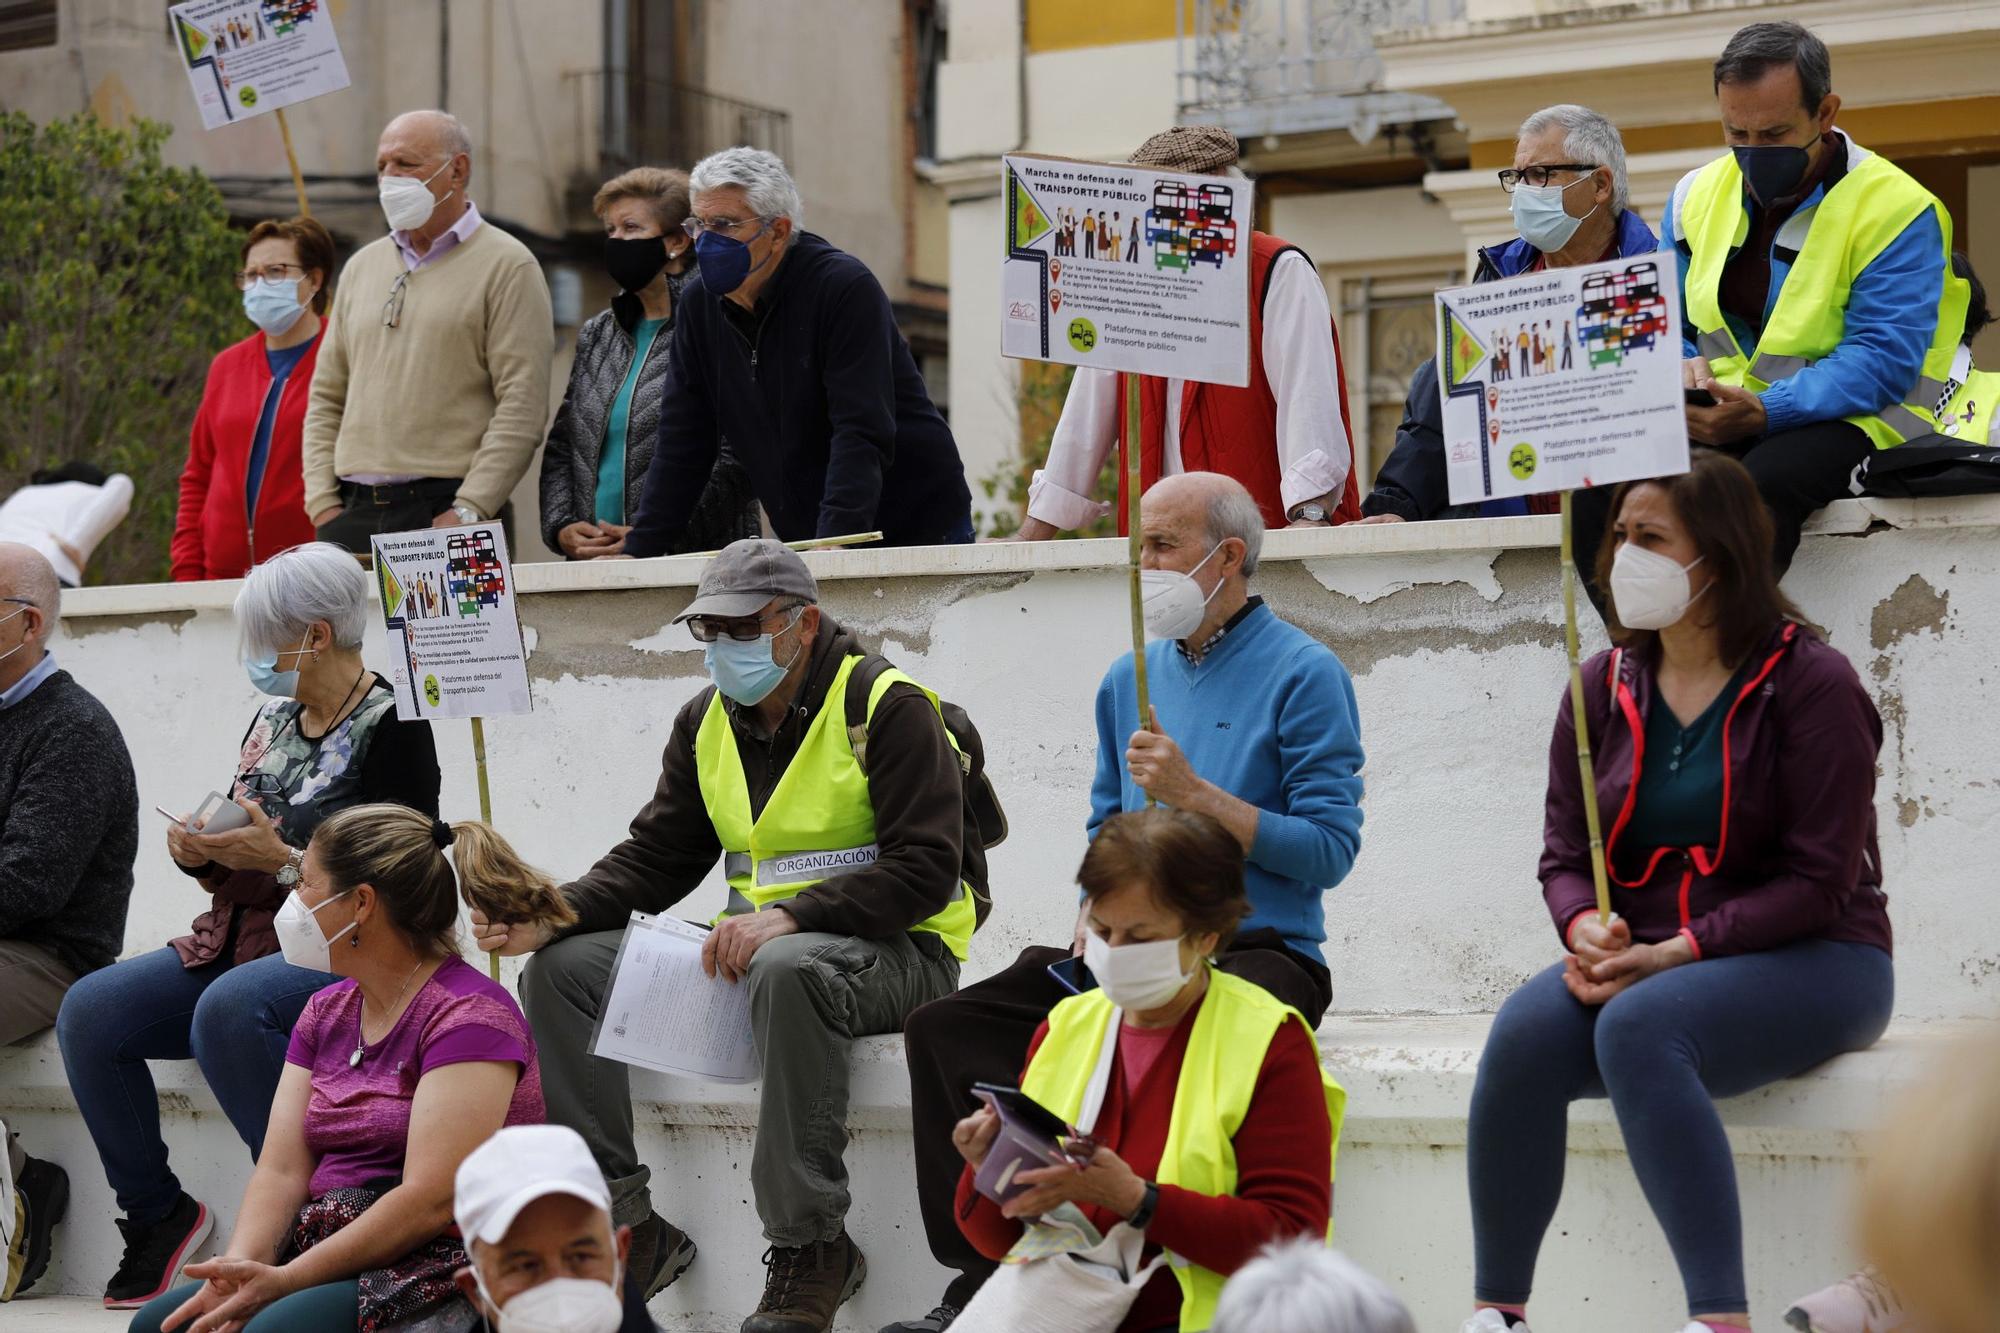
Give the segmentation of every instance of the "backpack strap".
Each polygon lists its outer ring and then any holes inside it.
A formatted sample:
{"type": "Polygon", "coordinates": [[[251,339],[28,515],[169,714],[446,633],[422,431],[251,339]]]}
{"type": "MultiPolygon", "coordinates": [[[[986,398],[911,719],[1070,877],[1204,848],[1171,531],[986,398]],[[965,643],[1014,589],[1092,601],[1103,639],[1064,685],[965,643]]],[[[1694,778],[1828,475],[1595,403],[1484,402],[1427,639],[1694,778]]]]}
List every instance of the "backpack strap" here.
{"type": "Polygon", "coordinates": [[[893,669],[893,664],[878,654],[865,654],[849,673],[845,688],[845,710],[848,740],[857,764],[866,775],[867,769],[866,755],[870,717],[869,703],[875,683],[885,672],[893,669]]]}

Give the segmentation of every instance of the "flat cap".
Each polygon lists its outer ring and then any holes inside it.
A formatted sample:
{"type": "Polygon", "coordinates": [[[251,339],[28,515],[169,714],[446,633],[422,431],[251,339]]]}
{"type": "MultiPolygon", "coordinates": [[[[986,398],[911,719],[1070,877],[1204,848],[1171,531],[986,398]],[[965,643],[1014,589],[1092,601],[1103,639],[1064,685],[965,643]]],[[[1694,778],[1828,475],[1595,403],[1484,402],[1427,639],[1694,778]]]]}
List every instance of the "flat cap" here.
{"type": "Polygon", "coordinates": [[[1175,127],[1149,137],[1132,155],[1130,161],[1134,164],[1200,174],[1213,174],[1237,163],[1240,155],[1237,138],[1223,127],[1215,125],[1189,125],[1175,127]]]}

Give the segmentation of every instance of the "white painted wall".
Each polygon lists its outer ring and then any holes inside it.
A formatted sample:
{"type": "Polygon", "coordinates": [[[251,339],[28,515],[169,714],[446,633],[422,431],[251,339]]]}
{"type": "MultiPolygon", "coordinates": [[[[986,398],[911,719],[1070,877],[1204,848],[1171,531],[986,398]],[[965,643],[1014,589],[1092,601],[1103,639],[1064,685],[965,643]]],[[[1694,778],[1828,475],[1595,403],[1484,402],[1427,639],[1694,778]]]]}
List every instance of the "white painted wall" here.
{"type": "Polygon", "coordinates": [[[983,514],[1006,508],[1004,501],[989,500],[979,483],[1017,456],[1019,443],[1016,364],[1000,355],[1000,268],[1005,248],[1004,213],[996,161],[990,194],[953,203],[949,211],[950,303],[948,328],[952,352],[949,364],[951,422],[977,512],[983,514]]]}
{"type": "MultiPolygon", "coordinates": [[[[1564,682],[1552,519],[1274,533],[1259,584],[1276,609],[1336,648],[1353,672],[1369,755],[1364,848],[1354,874],[1327,899],[1336,1012],[1321,1033],[1327,1061],[1351,1091],[1336,1218],[1340,1243],[1403,1290],[1425,1330],[1455,1327],[1469,1278],[1463,1114],[1488,1012],[1557,949],[1534,883],[1549,724],[1564,682]]],[[[1886,721],[1878,807],[1898,949],[1898,1024],[1882,1047],[1724,1108],[1738,1152],[1755,1312],[1762,1321],[1850,1264],[1845,1209],[1864,1133],[1958,1018],[1992,1018],[2000,979],[2000,907],[1989,887],[2000,844],[2000,781],[1980,700],[2000,634],[2000,500],[1872,507],[1908,529],[1868,529],[1871,512],[1844,502],[1805,543],[1787,587],[1861,670],[1886,721]]],[[[1009,960],[1023,944],[1067,936],[1092,754],[1091,695],[1105,667],[1124,647],[1122,545],[1100,542],[814,555],[826,607],[976,717],[1012,821],[1013,837],[992,857],[997,914],[975,941],[968,981],[1009,960]]],[[[576,873],[616,839],[652,786],[671,713],[701,685],[699,655],[670,621],[690,597],[696,561],[521,568],[537,712],[488,727],[497,822],[528,856],[561,876],[576,873]]],[[[228,778],[238,736],[256,701],[235,661],[230,584],[89,590],[71,595],[59,660],[108,703],[125,728],[145,802],[189,801],[228,778]]],[[[759,1248],[744,1170],[755,1122],[745,1091],[644,1077],[641,1144],[665,1210],[698,1233],[703,1259],[654,1309],[676,1331],[733,1327],[755,1296],[759,1248]]],[[[1568,1191],[1544,1256],[1538,1310],[1560,1327],[1636,1330],[1679,1323],[1678,1284],[1602,1103],[1575,1112],[1568,1191]]],[[[914,1217],[900,1049],[881,1041],[857,1054],[853,1224],[874,1272],[835,1327],[858,1333],[925,1310],[941,1288],[914,1217]]],[[[78,1294],[99,1288],[116,1256],[109,1198],[47,1040],[0,1056],[0,1115],[71,1170],[77,1193],[50,1286],[78,1294]]],[[[186,1065],[163,1071],[167,1133],[182,1177],[229,1222],[249,1164],[186,1065]]],[[[155,948],[200,908],[199,893],[169,866],[150,819],[126,947],[155,948]]],[[[438,727],[449,817],[477,810],[466,727],[438,727]]],[[[713,882],[679,909],[700,916],[721,902],[713,882]]]]}

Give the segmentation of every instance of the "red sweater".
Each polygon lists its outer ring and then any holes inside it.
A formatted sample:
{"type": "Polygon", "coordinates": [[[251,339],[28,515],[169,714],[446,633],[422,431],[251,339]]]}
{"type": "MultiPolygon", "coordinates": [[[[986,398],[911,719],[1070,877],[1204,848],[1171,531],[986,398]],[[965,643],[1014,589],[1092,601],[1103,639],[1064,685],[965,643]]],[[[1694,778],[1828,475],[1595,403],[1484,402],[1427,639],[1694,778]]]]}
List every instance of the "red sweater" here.
{"type": "MultiPolygon", "coordinates": [[[[1315,1049],[1302,1025],[1287,1021],[1270,1043],[1245,1120],[1232,1140],[1238,1167],[1237,1194],[1218,1198],[1163,1184],[1144,1255],[1148,1262],[1163,1247],[1221,1275],[1233,1274],[1270,1241],[1297,1235],[1324,1236],[1329,1225],[1332,1185],[1323,1165],[1331,1158],[1331,1132],[1315,1049]]],[[[1125,1096],[1123,1066],[1114,1067],[1095,1136],[1147,1181],[1157,1176],[1191,1029],[1200,1006],[1189,1011],[1129,1102],[1125,1096]]],[[[973,1188],[974,1171],[968,1166],[959,1183],[956,1204],[961,1231],[982,1254],[1001,1259],[1023,1233],[1023,1223],[1003,1217],[998,1206],[973,1188]]],[[[1182,1293],[1168,1266],[1162,1266],[1143,1290],[1119,1331],[1133,1333],[1178,1324],[1182,1293]]],[[[1122,1219],[1108,1210],[1085,1206],[1085,1214],[1103,1232],[1122,1219]]],[[[1045,1021],[1036,1033],[1027,1056],[1030,1063],[1049,1031],[1045,1021]]]]}
{"type": "Polygon", "coordinates": [[[253,526],[246,515],[246,472],[258,422],[273,383],[261,330],[215,356],[192,428],[189,459],[181,477],[177,519],[171,546],[172,579],[182,581],[241,577],[256,561],[315,538],[315,531],[305,511],[300,442],[316,358],[325,335],[324,327],[289,375],[283,387],[274,423],[253,526]]]}

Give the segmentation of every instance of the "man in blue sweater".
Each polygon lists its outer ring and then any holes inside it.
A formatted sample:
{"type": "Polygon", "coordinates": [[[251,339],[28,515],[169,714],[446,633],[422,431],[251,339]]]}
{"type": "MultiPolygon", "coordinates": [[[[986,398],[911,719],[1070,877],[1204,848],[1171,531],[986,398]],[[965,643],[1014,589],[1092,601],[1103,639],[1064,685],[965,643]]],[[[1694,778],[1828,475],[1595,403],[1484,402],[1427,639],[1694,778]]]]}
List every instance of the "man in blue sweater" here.
{"type": "MultiPolygon", "coordinates": [[[[1139,728],[1132,656],[1114,662],[1099,688],[1096,705],[1097,759],[1088,826],[1092,836],[1110,815],[1143,807],[1149,794],[1162,804],[1207,814],[1228,828],[1244,847],[1251,914],[1216,962],[1221,969],[1259,984],[1317,1025],[1332,1000],[1322,899],[1351,869],[1360,844],[1363,751],[1351,678],[1330,648],[1281,619],[1250,590],[1265,530],[1257,505],[1243,485],[1221,474],[1194,472],[1163,479],[1144,495],[1141,514],[1152,726],[1139,728]]],[[[1014,1082],[1036,1028],[1065,993],[1047,967],[1082,952],[1082,918],[1070,948],[1030,947],[1011,968],[915,1011],[906,1023],[920,1211],[934,1257],[959,1273],[930,1314],[888,1326],[881,1333],[934,1333],[947,1328],[994,1267],[963,1239],[953,1212],[961,1159],[951,1140],[952,1127],[974,1108],[973,1082],[1014,1082]]]]}

